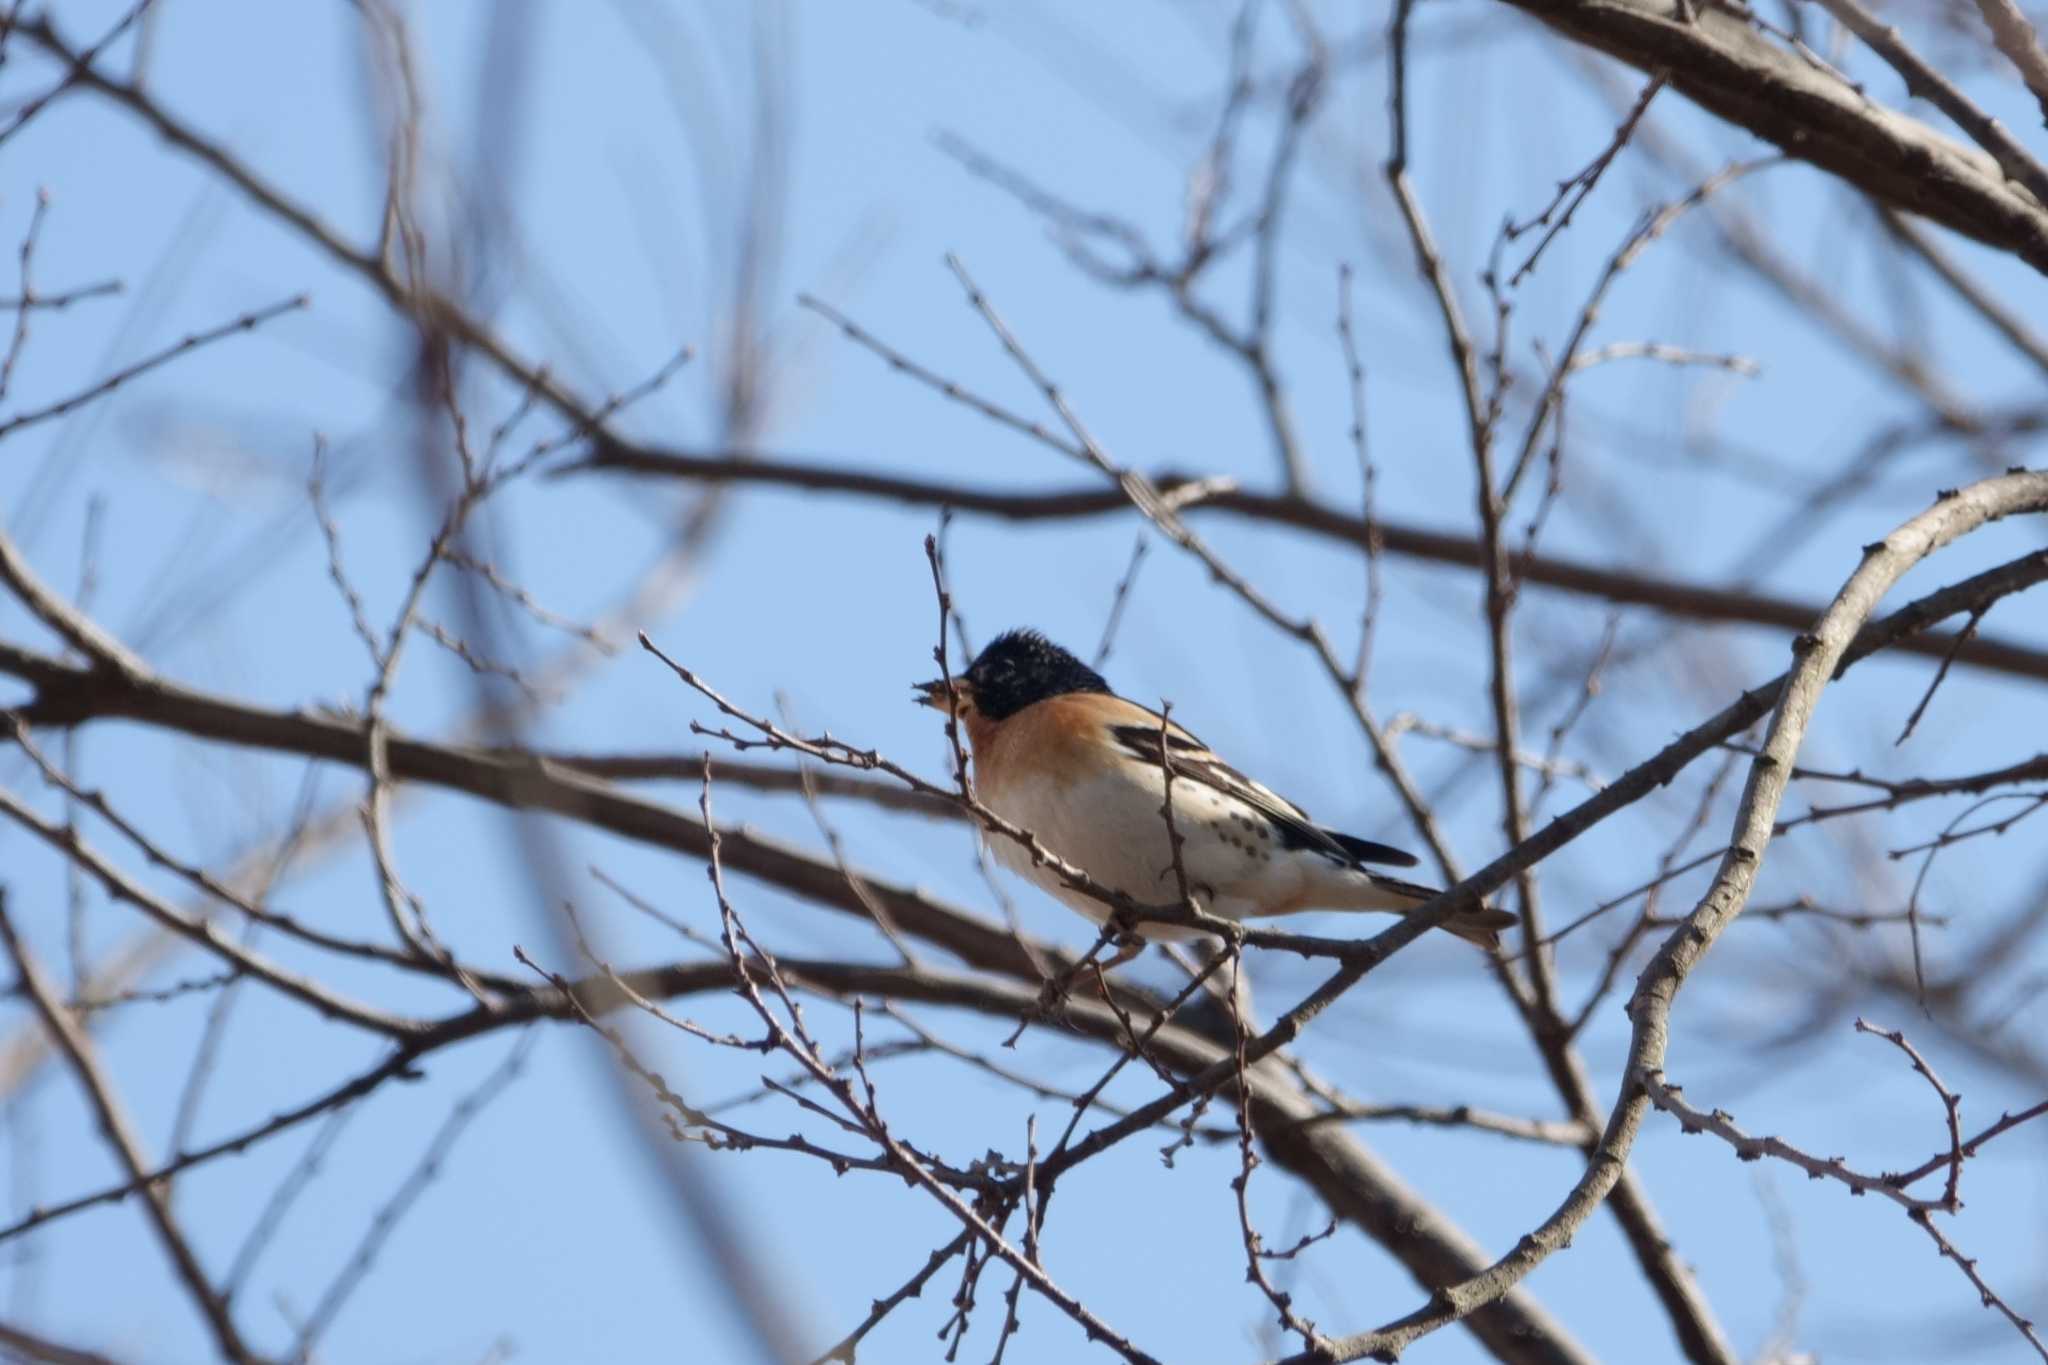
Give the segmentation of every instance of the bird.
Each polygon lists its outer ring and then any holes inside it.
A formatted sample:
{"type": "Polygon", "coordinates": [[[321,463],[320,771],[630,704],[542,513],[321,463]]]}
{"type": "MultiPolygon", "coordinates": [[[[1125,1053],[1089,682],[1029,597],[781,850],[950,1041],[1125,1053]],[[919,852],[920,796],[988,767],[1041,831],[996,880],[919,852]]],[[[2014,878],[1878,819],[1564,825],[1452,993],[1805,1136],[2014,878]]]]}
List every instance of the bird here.
{"type": "MultiPolygon", "coordinates": [[[[1140,905],[1178,903],[1182,896],[1164,809],[1170,769],[1173,831],[1182,840],[1181,865],[1191,900],[1209,914],[1238,922],[1311,910],[1407,912],[1440,893],[1376,870],[1374,866],[1410,867],[1418,860],[1406,851],[1321,827],[1305,810],[1221,760],[1200,738],[1158,712],[1115,694],[1101,674],[1034,629],[1013,629],[992,639],[960,676],[914,684],[915,702],[955,714],[972,752],[973,791],[990,812],[1036,836],[1045,849],[1140,905]]],[[[1106,924],[1115,910],[1096,897],[1072,887],[1013,838],[998,834],[987,841],[997,861],[1097,924],[1106,924]]],[[[1481,906],[1452,915],[1440,927],[1475,945],[1497,952],[1500,930],[1517,921],[1511,912],[1481,906]]],[[[1186,940],[1202,933],[1189,926],[1146,922],[1105,966],[1130,959],[1150,940],[1186,940]]]]}

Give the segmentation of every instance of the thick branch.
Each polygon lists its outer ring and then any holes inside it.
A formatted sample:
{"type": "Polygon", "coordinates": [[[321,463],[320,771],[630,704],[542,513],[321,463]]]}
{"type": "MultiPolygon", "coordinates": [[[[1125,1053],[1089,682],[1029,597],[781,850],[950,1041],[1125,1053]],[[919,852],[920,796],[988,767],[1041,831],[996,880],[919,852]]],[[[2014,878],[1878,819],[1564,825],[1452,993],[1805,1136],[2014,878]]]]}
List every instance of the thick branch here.
{"type": "Polygon", "coordinates": [[[1946,137],[1922,122],[1879,105],[1844,79],[1781,47],[1721,6],[1673,4],[1668,0],[1505,0],[1570,38],[1608,53],[1646,72],[1665,72],[1672,87],[1705,109],[1839,178],[1883,204],[1923,216],[2017,257],[2048,274],[2048,211],[2005,175],[1992,156],[1946,137]]]}

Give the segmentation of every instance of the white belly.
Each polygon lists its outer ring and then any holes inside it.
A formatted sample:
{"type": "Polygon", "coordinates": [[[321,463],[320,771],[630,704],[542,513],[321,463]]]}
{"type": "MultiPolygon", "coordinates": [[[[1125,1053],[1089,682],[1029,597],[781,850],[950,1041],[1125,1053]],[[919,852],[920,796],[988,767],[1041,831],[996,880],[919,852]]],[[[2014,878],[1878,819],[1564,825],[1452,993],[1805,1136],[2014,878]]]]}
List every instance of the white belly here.
{"type": "MultiPolygon", "coordinates": [[[[1103,884],[1142,904],[1171,904],[1180,898],[1167,827],[1160,813],[1165,786],[1158,769],[1133,763],[1080,783],[1060,783],[1040,778],[981,788],[979,795],[993,811],[1038,837],[1045,847],[1103,884]]],[[[1193,898],[1208,912],[1236,921],[1287,902],[1305,891],[1303,854],[1283,849],[1271,825],[1233,799],[1194,781],[1176,780],[1173,786],[1175,828],[1184,841],[1182,860],[1193,898]]],[[[995,859],[1096,923],[1106,921],[1112,910],[1086,893],[1066,887],[1051,869],[1034,863],[1028,850],[1004,834],[986,835],[995,859]]],[[[1186,939],[1196,931],[1150,923],[1140,932],[1152,939],[1186,939]]]]}

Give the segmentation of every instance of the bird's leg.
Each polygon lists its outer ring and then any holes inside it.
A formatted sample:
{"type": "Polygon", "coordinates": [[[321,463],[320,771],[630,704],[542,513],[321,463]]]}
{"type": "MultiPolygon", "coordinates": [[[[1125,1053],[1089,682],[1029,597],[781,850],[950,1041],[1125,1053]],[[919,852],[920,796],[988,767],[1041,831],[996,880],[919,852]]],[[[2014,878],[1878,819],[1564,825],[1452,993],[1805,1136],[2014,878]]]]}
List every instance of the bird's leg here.
{"type": "Polygon", "coordinates": [[[1091,974],[1100,998],[1108,1002],[1110,996],[1104,973],[1136,957],[1147,946],[1145,939],[1125,930],[1109,940],[1117,945],[1117,952],[1104,962],[1087,959],[1057,977],[1048,978],[1043,982],[1034,1009],[1019,1022],[1017,1029],[1005,1041],[1005,1046],[1013,1046],[1033,1022],[1042,1022],[1049,1019],[1063,1007],[1070,984],[1085,970],[1091,974]]]}
{"type": "Polygon", "coordinates": [[[1118,949],[1112,957],[1098,964],[1098,970],[1107,971],[1133,959],[1142,953],[1148,945],[1147,940],[1134,933],[1123,933],[1114,940],[1118,949]]]}
{"type": "Polygon", "coordinates": [[[1140,955],[1147,946],[1147,941],[1134,933],[1123,933],[1116,938],[1117,951],[1110,958],[1092,964],[1094,980],[1100,997],[1106,1002],[1110,997],[1105,973],[1140,955]]]}

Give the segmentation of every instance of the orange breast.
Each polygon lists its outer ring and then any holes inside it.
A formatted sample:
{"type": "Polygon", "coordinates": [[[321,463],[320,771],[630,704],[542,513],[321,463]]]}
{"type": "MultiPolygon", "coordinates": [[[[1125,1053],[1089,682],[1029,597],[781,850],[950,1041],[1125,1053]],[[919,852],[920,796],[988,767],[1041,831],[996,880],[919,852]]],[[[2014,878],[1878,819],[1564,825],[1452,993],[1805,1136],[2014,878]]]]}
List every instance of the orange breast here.
{"type": "Polygon", "coordinates": [[[966,721],[977,781],[996,791],[1021,780],[1083,778],[1106,763],[1121,763],[1124,757],[1107,736],[1108,725],[1147,721],[1146,712],[1116,697],[1101,694],[1068,694],[1038,702],[997,723],[972,715],[966,721]]]}

